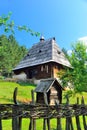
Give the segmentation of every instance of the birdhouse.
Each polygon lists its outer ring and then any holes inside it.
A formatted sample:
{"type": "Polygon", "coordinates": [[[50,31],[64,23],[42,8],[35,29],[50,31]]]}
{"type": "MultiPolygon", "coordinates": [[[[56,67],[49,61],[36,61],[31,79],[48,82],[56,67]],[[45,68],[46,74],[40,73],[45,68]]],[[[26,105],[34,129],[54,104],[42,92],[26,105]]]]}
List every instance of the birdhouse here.
{"type": "Polygon", "coordinates": [[[48,79],[40,80],[40,83],[38,84],[36,90],[35,88],[36,96],[36,103],[44,104],[55,105],[55,103],[60,103],[58,104],[62,103],[62,92],[63,88],[62,87],[58,81],[58,80],[54,78],[52,78],[48,79]]]}

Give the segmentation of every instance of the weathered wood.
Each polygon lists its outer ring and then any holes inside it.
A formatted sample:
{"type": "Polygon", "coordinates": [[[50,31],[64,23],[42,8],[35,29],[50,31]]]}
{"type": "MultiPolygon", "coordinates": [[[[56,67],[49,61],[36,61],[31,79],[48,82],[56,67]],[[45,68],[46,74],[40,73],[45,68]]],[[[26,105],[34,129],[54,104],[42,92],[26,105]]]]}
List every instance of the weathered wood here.
{"type": "Polygon", "coordinates": [[[43,130],[46,130],[47,120],[48,119],[43,119],[43,130]]]}
{"type": "Polygon", "coordinates": [[[33,119],[33,130],[36,130],[36,119],[33,119]]]}
{"type": "Polygon", "coordinates": [[[44,101],[47,106],[48,104],[47,95],[44,91],[44,101]]]}
{"type": "Polygon", "coordinates": [[[0,118],[0,130],[2,130],[2,120],[0,118]]]}
{"type": "Polygon", "coordinates": [[[22,119],[23,118],[19,117],[19,130],[23,129],[22,128],[22,119]]]}
{"type": "Polygon", "coordinates": [[[34,119],[30,118],[29,130],[33,130],[33,120],[34,119]]]}
{"type": "MultiPolygon", "coordinates": [[[[79,117],[78,115],[75,116],[76,120],[77,130],[81,130],[80,122],[79,117]]],[[[77,106],[79,103],[79,98],[77,98],[77,106]]]]}
{"type": "Polygon", "coordinates": [[[47,122],[48,130],[51,130],[50,125],[50,119],[48,117],[47,122]]]}
{"type": "Polygon", "coordinates": [[[34,91],[32,89],[31,92],[32,104],[35,104],[34,93],[34,91]]]}
{"type": "Polygon", "coordinates": [[[71,130],[75,130],[74,129],[72,121],[72,117],[69,118],[69,119],[71,130]]]}
{"type": "Polygon", "coordinates": [[[14,90],[13,96],[13,100],[14,104],[18,104],[17,101],[17,93],[18,89],[17,86],[14,90]]]}
{"type": "Polygon", "coordinates": [[[70,130],[70,125],[69,118],[66,118],[66,130],[70,130]]]}
{"type": "Polygon", "coordinates": [[[28,104],[0,104],[0,130],[2,130],[2,120],[8,119],[12,119],[12,130],[21,130],[22,123],[22,119],[25,118],[26,118],[30,119],[29,130],[36,130],[36,120],[40,118],[44,119],[43,120],[43,130],[46,130],[46,126],[48,130],[52,129],[50,128],[51,126],[50,121],[52,118],[56,118],[57,120],[57,130],[62,130],[61,125],[62,127],[61,120],[62,118],[66,118],[66,123],[65,130],[74,130],[74,126],[72,122],[72,117],[74,117],[76,118],[76,122],[77,130],[81,130],[81,126],[80,117],[82,117],[84,130],[87,130],[87,125],[85,117],[87,117],[87,106],[84,102],[83,97],[82,100],[81,104],[78,104],[79,103],[79,99],[77,100],[77,104],[69,105],[69,101],[65,104],[57,104],[57,103],[54,105],[38,104],[28,104]]]}
{"type": "Polygon", "coordinates": [[[57,118],[57,130],[62,130],[61,122],[61,118],[57,118]]]}
{"type": "MultiPolygon", "coordinates": [[[[85,120],[85,115],[83,115],[82,118],[83,118],[83,122],[84,130],[87,130],[86,119],[85,120]]],[[[84,104],[85,106],[84,97],[82,95],[81,103],[83,106],[83,111],[84,109],[84,104]]]]}

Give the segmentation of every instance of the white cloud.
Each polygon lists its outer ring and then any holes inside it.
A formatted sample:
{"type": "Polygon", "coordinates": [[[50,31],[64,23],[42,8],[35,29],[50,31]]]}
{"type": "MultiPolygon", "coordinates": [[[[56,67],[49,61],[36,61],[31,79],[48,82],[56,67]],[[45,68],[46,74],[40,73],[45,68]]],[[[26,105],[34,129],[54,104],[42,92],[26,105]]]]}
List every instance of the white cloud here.
{"type": "Polygon", "coordinates": [[[71,55],[72,51],[73,50],[69,50],[67,51],[68,55],[71,55]]]}
{"type": "Polygon", "coordinates": [[[77,40],[82,41],[86,46],[87,44],[87,36],[83,37],[82,37],[77,40]]]}

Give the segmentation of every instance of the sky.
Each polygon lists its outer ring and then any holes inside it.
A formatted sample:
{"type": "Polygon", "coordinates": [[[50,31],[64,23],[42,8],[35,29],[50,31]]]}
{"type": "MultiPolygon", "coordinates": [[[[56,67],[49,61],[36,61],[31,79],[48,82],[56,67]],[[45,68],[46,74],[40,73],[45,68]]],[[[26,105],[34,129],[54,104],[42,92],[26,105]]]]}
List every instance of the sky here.
{"type": "MultiPolygon", "coordinates": [[[[17,25],[25,25],[37,32],[40,32],[42,36],[43,35],[45,39],[49,39],[50,38],[55,37],[56,41],[60,47],[60,48],[64,48],[67,50],[69,50],[71,48],[71,44],[81,38],[82,39],[87,39],[87,0],[0,0],[0,16],[3,14],[7,15],[10,11],[11,13],[12,11],[11,20],[14,20],[16,26],[17,25]]],[[[29,48],[36,43],[39,42],[40,37],[31,36],[30,34],[25,32],[26,31],[20,32],[16,30],[15,29],[15,34],[16,40],[21,44],[19,45],[24,45],[28,48],[29,48]]],[[[0,28],[0,33],[1,35],[2,31],[0,28]]]]}

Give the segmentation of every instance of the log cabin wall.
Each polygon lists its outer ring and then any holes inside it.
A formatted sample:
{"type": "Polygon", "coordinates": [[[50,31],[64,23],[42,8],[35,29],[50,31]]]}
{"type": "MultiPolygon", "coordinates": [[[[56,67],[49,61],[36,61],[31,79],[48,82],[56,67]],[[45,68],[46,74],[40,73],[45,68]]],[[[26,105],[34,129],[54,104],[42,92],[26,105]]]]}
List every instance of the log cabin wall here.
{"type": "Polygon", "coordinates": [[[63,66],[59,64],[55,63],[53,63],[53,76],[54,78],[58,78],[58,72],[63,69],[63,66]]]}
{"type": "Polygon", "coordinates": [[[33,79],[34,78],[38,80],[39,79],[53,78],[57,78],[58,77],[58,73],[60,69],[63,69],[62,65],[52,62],[48,63],[47,63],[35,66],[23,68],[19,70],[17,70],[16,69],[15,74],[19,74],[23,72],[27,75],[27,79],[33,79]]]}
{"type": "Polygon", "coordinates": [[[52,64],[50,63],[46,63],[48,64],[43,64],[31,67],[27,68],[24,70],[27,75],[27,78],[30,79],[34,78],[37,79],[44,79],[53,77],[53,72],[52,74],[53,69],[52,68],[52,64]]]}

